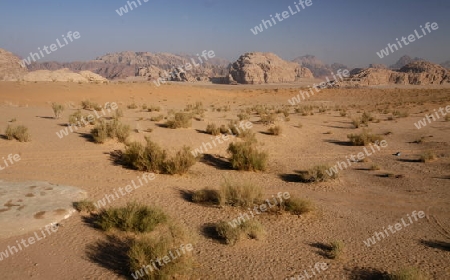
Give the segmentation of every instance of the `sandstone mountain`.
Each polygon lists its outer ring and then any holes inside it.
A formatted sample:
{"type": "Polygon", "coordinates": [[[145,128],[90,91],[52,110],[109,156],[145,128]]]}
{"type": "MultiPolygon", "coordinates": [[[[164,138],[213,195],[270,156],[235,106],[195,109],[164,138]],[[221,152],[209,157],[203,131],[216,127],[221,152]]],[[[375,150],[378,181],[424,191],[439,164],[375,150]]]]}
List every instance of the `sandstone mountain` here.
{"type": "Polygon", "coordinates": [[[394,64],[388,67],[391,69],[396,70],[400,69],[406,65],[416,61],[424,61],[424,59],[416,57],[414,58],[409,57],[411,56],[405,55],[404,55],[394,64]]]}
{"type": "Polygon", "coordinates": [[[293,82],[301,78],[313,78],[312,72],[308,69],[300,66],[296,63],[283,60],[273,53],[251,52],[243,55],[235,62],[231,65],[230,72],[230,81],[231,83],[235,82],[243,84],[281,83],[288,82],[293,82]]]}
{"type": "Polygon", "coordinates": [[[193,59],[200,65],[187,72],[187,74],[191,80],[208,80],[210,77],[227,75],[229,62],[226,60],[215,57],[201,63],[200,64],[197,56],[189,55],[178,55],[167,53],[158,53],[125,51],[123,52],[111,53],[98,57],[94,60],[83,62],[70,62],[66,63],[52,62],[33,63],[28,67],[30,71],[39,70],[56,70],[66,68],[76,72],[84,70],[88,70],[100,75],[110,80],[139,76],[149,79],[154,79],[169,76],[165,73],[172,73],[176,67],[184,65],[193,59]]]}
{"type": "Polygon", "coordinates": [[[340,69],[344,70],[349,68],[348,67],[342,64],[338,63],[333,63],[332,65],[328,65],[324,63],[316,57],[312,55],[304,55],[306,56],[301,56],[294,59],[292,61],[297,63],[301,66],[307,68],[313,73],[314,77],[318,78],[331,77],[333,73],[337,73],[335,72],[340,69]]]}
{"type": "Polygon", "coordinates": [[[364,85],[362,86],[385,85],[393,84],[410,85],[431,85],[450,84],[450,71],[442,67],[442,66],[425,61],[416,61],[408,64],[397,71],[393,70],[377,68],[360,69],[358,72],[352,70],[351,76],[338,84],[341,86],[357,86],[364,85]]]}
{"type": "Polygon", "coordinates": [[[24,68],[19,64],[20,60],[19,58],[10,52],[6,51],[7,50],[0,49],[0,81],[6,81],[17,80],[21,77],[28,72],[26,68],[24,68]]]}

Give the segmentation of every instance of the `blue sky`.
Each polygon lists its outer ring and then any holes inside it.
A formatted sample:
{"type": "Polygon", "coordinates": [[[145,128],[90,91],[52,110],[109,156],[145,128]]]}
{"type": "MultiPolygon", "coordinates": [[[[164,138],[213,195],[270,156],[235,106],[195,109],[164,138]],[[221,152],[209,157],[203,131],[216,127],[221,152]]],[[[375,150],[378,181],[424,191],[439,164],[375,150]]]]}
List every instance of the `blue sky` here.
{"type": "Polygon", "coordinates": [[[90,60],[107,53],[129,50],[138,51],[181,53],[195,54],[205,50],[214,50],[217,56],[234,61],[243,53],[253,51],[273,52],[288,60],[310,53],[327,63],[339,62],[354,67],[367,67],[369,63],[393,64],[401,55],[417,56],[438,63],[450,60],[450,1],[446,0],[312,0],[313,5],[257,35],[249,31],[264,20],[293,6],[295,0],[230,0],[226,1],[210,0],[150,0],[132,11],[120,17],[115,10],[128,3],[123,0],[0,0],[0,47],[24,57],[45,45],[50,45],[69,31],[80,31],[81,38],[45,57],[42,61],[63,61],[90,60]],[[427,22],[437,22],[440,28],[383,59],[379,58],[375,53],[402,36],[407,36],[427,22]]]}

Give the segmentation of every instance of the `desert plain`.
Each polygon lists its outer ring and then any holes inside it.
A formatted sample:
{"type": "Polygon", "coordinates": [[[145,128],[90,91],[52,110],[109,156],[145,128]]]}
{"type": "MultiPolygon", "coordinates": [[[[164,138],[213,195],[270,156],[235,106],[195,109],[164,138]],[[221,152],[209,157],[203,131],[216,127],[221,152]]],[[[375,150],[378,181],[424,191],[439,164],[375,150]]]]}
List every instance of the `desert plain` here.
{"type": "MultiPolygon", "coordinates": [[[[229,166],[227,149],[232,140],[212,148],[184,175],[156,174],[154,180],[113,201],[107,207],[122,206],[131,201],[159,207],[192,235],[192,266],[176,279],[289,279],[303,275],[307,279],[380,279],[385,275],[406,268],[415,268],[430,279],[450,279],[450,123],[443,115],[419,129],[414,124],[439,109],[450,105],[450,89],[438,86],[400,86],[324,89],[293,107],[288,101],[307,85],[313,83],[273,85],[211,85],[170,83],[157,87],[152,83],[134,83],[84,84],[57,82],[0,82],[0,136],[9,124],[27,126],[31,136],[31,142],[8,141],[3,136],[0,140],[0,158],[14,153],[20,155],[20,160],[0,171],[0,180],[9,182],[42,181],[79,188],[87,192],[87,199],[95,202],[144,173],[115,163],[110,152],[124,149],[124,144],[112,139],[97,145],[89,137],[92,126],[83,127],[61,139],[56,133],[67,126],[68,117],[79,109],[82,101],[87,100],[100,104],[116,102],[124,114],[120,121],[132,128],[128,141],[143,141],[147,136],[172,154],[185,145],[195,149],[212,138],[203,131],[209,123],[226,124],[244,110],[261,104],[278,114],[275,123],[283,129],[280,135],[270,135],[267,131],[270,125],[261,123],[258,115],[252,111],[249,119],[258,141],[257,148],[268,153],[268,168],[263,171],[236,171],[229,166]],[[225,244],[210,234],[207,227],[221,220],[230,221],[246,210],[230,206],[218,207],[193,203],[185,194],[205,188],[218,189],[225,180],[243,181],[263,187],[263,198],[270,198],[282,192],[310,201],[314,206],[313,211],[298,216],[287,213],[262,214],[255,217],[264,227],[267,236],[260,240],[245,238],[233,246],[225,244]],[[333,165],[363,151],[364,146],[351,146],[346,135],[362,132],[363,127],[355,128],[351,119],[359,116],[368,111],[375,119],[368,124],[368,129],[382,136],[386,143],[385,147],[340,171],[336,179],[323,182],[305,182],[299,179],[299,173],[318,165],[333,165]],[[163,126],[164,121],[150,121],[150,117],[167,116],[171,110],[180,111],[200,101],[206,110],[203,116],[193,120],[191,128],[171,129],[163,126]],[[403,220],[410,224],[369,246],[364,241],[403,220]],[[344,245],[338,259],[330,258],[327,254],[329,243],[339,241],[344,245]],[[52,101],[66,106],[59,120],[54,117],[51,106],[52,101]],[[312,276],[310,271],[316,263],[325,263],[327,268],[312,276]],[[421,162],[420,157],[424,152],[433,153],[433,160],[421,162]],[[306,115],[295,109],[304,106],[312,106],[312,111],[306,115]],[[158,113],[142,109],[143,105],[161,107],[158,113]],[[407,221],[414,211],[424,213],[424,217],[407,221]],[[287,109],[288,116],[278,113],[276,109],[287,109]],[[136,104],[138,108],[128,109],[129,104],[136,104]]],[[[89,224],[88,213],[76,212],[68,218],[58,222],[58,231],[0,262],[1,279],[132,279],[121,247],[108,243],[107,235],[89,224]]],[[[32,234],[28,232],[0,240],[0,251],[32,234]]]]}

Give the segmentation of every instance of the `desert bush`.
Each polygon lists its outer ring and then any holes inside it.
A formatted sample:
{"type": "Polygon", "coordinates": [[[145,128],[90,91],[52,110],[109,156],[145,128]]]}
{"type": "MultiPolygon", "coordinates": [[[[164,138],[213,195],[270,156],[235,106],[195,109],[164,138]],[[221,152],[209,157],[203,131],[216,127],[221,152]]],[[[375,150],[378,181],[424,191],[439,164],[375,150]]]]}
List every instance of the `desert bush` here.
{"type": "Polygon", "coordinates": [[[56,119],[59,119],[61,115],[65,108],[64,105],[55,103],[52,103],[52,108],[56,119]]]}
{"type": "Polygon", "coordinates": [[[313,206],[311,202],[311,201],[299,198],[290,198],[282,202],[284,210],[293,214],[298,215],[304,214],[312,211],[313,210],[313,206]]]}
{"type": "Polygon", "coordinates": [[[429,279],[421,272],[416,268],[411,267],[407,268],[404,268],[398,271],[393,273],[388,276],[388,280],[425,280],[429,279]]]}
{"type": "Polygon", "coordinates": [[[361,123],[367,126],[369,122],[374,120],[374,118],[371,114],[370,112],[364,112],[361,117],[361,123]]]}
{"type": "Polygon", "coordinates": [[[272,135],[277,135],[277,136],[281,134],[282,132],[282,127],[279,125],[275,125],[277,126],[273,126],[268,129],[268,133],[270,133],[272,135]]]}
{"type": "Polygon", "coordinates": [[[446,122],[450,121],[450,114],[447,114],[445,117],[445,121],[448,121],[446,122]]]}
{"type": "Polygon", "coordinates": [[[345,109],[341,109],[343,110],[340,110],[340,116],[343,117],[347,116],[347,111],[345,109]]]}
{"type": "Polygon", "coordinates": [[[374,170],[379,170],[382,168],[380,166],[376,164],[372,164],[369,169],[369,170],[376,171],[374,170]]]}
{"type": "Polygon", "coordinates": [[[206,188],[193,192],[192,197],[192,201],[195,203],[206,204],[210,204],[219,205],[221,202],[221,194],[219,191],[206,188]]]}
{"type": "Polygon", "coordinates": [[[352,145],[357,146],[363,146],[367,145],[371,143],[375,143],[379,142],[383,140],[383,137],[379,135],[372,134],[369,130],[364,129],[361,134],[351,134],[347,135],[348,138],[352,144],[352,145]]]}
{"type": "Polygon", "coordinates": [[[81,110],[77,110],[76,112],[70,115],[69,116],[69,121],[68,119],[69,124],[73,125],[77,125],[79,121],[81,125],[84,126],[84,125],[81,121],[82,115],[81,110]]]}
{"type": "Polygon", "coordinates": [[[221,238],[229,245],[234,245],[241,239],[245,236],[247,238],[259,240],[263,239],[267,235],[262,225],[256,220],[246,220],[235,227],[231,226],[228,222],[222,221],[216,224],[215,228],[218,235],[221,238]]]}
{"type": "Polygon", "coordinates": [[[277,119],[277,114],[273,113],[269,113],[267,114],[261,115],[260,118],[261,118],[260,121],[262,123],[265,125],[269,125],[275,123],[275,122],[277,119]]]}
{"type": "Polygon", "coordinates": [[[150,120],[153,121],[159,122],[160,121],[164,119],[164,115],[162,114],[159,115],[155,117],[151,117],[150,120]]]}
{"type": "Polygon", "coordinates": [[[219,192],[220,194],[220,204],[225,205],[223,204],[239,207],[250,207],[256,204],[261,203],[263,192],[261,187],[250,183],[237,183],[227,180],[222,185],[219,192]]]}
{"type": "Polygon", "coordinates": [[[139,204],[135,202],[131,202],[123,207],[104,209],[100,211],[96,218],[95,223],[98,227],[105,231],[108,231],[112,229],[117,229],[122,231],[140,233],[149,232],[153,231],[158,224],[166,222],[168,218],[160,209],[151,207],[146,205],[139,204]]]}
{"type": "Polygon", "coordinates": [[[85,101],[81,101],[81,105],[82,109],[89,110],[93,110],[100,111],[102,109],[101,106],[96,103],[92,102],[89,100],[83,100],[85,101]]]}
{"type": "Polygon", "coordinates": [[[230,143],[227,151],[231,156],[230,160],[233,168],[238,170],[255,171],[264,171],[267,165],[268,155],[266,152],[262,152],[258,151],[253,142],[249,141],[242,142],[230,143]]]}
{"type": "Polygon", "coordinates": [[[146,236],[133,240],[127,254],[128,260],[130,267],[130,271],[135,279],[137,278],[150,280],[173,279],[180,277],[180,275],[188,271],[192,267],[191,254],[189,253],[193,248],[189,242],[184,248],[184,242],[173,237],[173,232],[168,232],[170,233],[151,236],[146,236]],[[170,259],[170,262],[156,262],[157,259],[165,256],[169,257],[169,252],[173,253],[175,257],[170,259]],[[144,275],[140,277],[139,271],[144,275]],[[178,254],[174,252],[180,252],[178,254]]]}
{"type": "Polygon", "coordinates": [[[153,105],[149,107],[148,110],[150,112],[154,112],[152,111],[159,112],[161,111],[161,107],[159,106],[155,106],[153,105]]]}
{"type": "Polygon", "coordinates": [[[236,116],[238,117],[240,121],[244,120],[248,120],[250,119],[250,115],[246,113],[241,113],[236,116]]]}
{"type": "Polygon", "coordinates": [[[89,212],[87,213],[93,212],[97,209],[96,208],[93,202],[88,200],[80,200],[82,201],[74,202],[73,205],[74,207],[77,211],[82,212],[89,212]]]}
{"type": "Polygon", "coordinates": [[[113,119],[116,120],[120,120],[118,119],[124,116],[122,109],[121,111],[121,109],[117,109],[114,114],[113,119]]]}
{"type": "Polygon", "coordinates": [[[109,138],[117,138],[119,142],[125,142],[127,138],[130,134],[131,130],[129,126],[125,125],[114,119],[114,120],[110,122],[104,121],[106,120],[101,119],[95,127],[91,130],[91,134],[93,138],[95,143],[104,143],[109,138]]]}
{"type": "Polygon", "coordinates": [[[126,108],[131,109],[136,109],[139,107],[134,103],[132,103],[126,106],[128,107],[126,108]]]}
{"type": "Polygon", "coordinates": [[[127,166],[142,171],[151,171],[159,173],[172,174],[183,174],[187,172],[189,168],[195,164],[197,160],[192,154],[189,148],[185,147],[180,151],[177,152],[175,157],[171,158],[167,157],[167,152],[154,142],[153,142],[146,136],[146,144],[145,146],[137,142],[133,142],[128,144],[124,152],[122,153],[121,158],[122,163],[127,166]]]}
{"type": "Polygon", "coordinates": [[[174,118],[166,122],[166,126],[173,129],[182,128],[189,128],[192,124],[192,119],[193,117],[191,113],[177,112],[179,113],[175,113],[174,118]]]}
{"type": "Polygon", "coordinates": [[[171,175],[176,174],[184,174],[188,172],[189,168],[193,166],[197,161],[197,159],[191,152],[190,148],[186,146],[185,146],[179,151],[178,151],[174,157],[168,159],[164,164],[164,173],[171,174],[171,175]]]}
{"type": "Polygon", "coordinates": [[[225,125],[221,125],[219,128],[220,133],[225,134],[229,133],[230,131],[225,125]]]}
{"type": "Polygon", "coordinates": [[[437,157],[435,153],[431,151],[426,151],[420,154],[420,161],[426,163],[424,162],[429,162],[435,160],[437,157]]]}
{"type": "Polygon", "coordinates": [[[15,139],[19,141],[20,142],[27,142],[31,141],[31,136],[28,131],[28,128],[22,125],[21,125],[14,127],[10,125],[8,125],[5,131],[5,135],[8,140],[12,140],[15,139]]]}
{"type": "Polygon", "coordinates": [[[206,131],[206,133],[210,134],[215,136],[220,134],[221,132],[220,133],[220,128],[219,128],[213,123],[209,123],[211,124],[208,124],[205,131],[206,131]]]}
{"type": "Polygon", "coordinates": [[[330,176],[326,171],[330,171],[330,167],[326,165],[318,165],[306,171],[300,173],[300,179],[304,182],[325,182],[334,179],[338,178],[338,174],[332,171],[330,176]]]}

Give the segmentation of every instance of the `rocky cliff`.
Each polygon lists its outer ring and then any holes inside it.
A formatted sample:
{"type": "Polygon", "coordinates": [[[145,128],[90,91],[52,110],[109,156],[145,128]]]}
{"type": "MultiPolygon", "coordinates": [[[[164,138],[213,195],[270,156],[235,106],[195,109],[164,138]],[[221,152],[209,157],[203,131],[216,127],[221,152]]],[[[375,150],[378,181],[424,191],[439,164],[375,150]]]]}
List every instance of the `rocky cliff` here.
{"type": "Polygon", "coordinates": [[[2,49],[0,49],[0,81],[8,81],[17,80],[28,72],[26,68],[23,68],[20,64],[20,59],[12,53],[2,49]]]}
{"type": "Polygon", "coordinates": [[[247,53],[243,55],[235,62],[231,65],[230,72],[232,80],[229,82],[235,82],[243,84],[281,83],[289,82],[293,82],[301,78],[313,78],[312,72],[308,69],[300,66],[296,63],[283,60],[275,54],[271,53],[251,52],[253,53],[247,53]]]}

